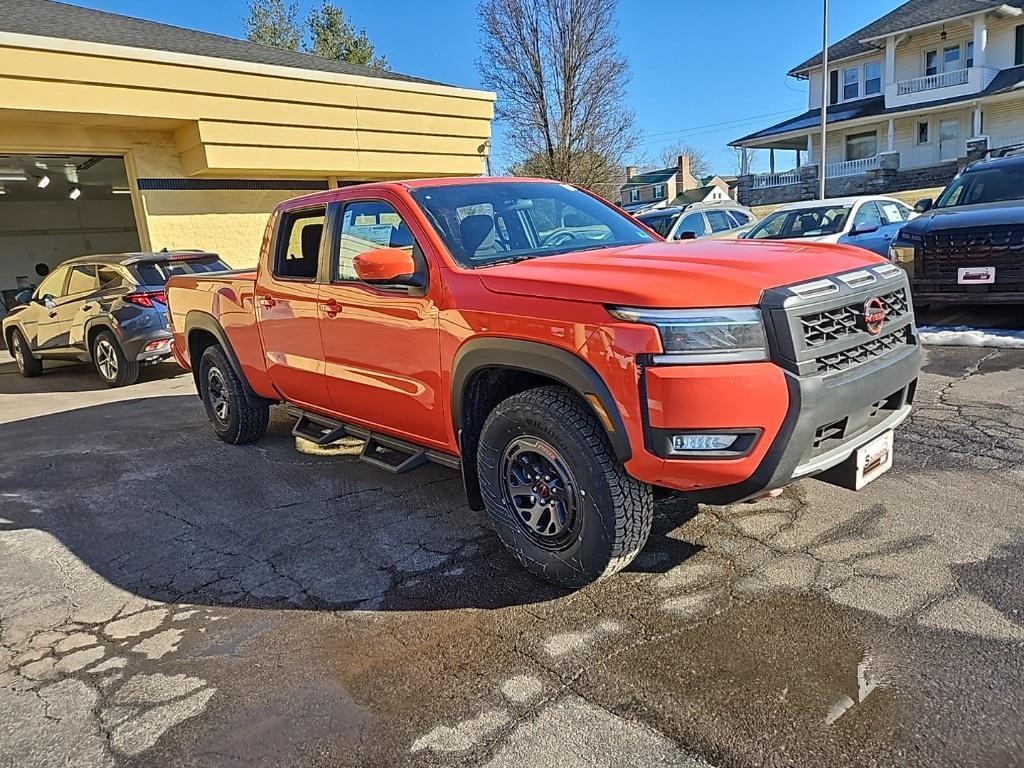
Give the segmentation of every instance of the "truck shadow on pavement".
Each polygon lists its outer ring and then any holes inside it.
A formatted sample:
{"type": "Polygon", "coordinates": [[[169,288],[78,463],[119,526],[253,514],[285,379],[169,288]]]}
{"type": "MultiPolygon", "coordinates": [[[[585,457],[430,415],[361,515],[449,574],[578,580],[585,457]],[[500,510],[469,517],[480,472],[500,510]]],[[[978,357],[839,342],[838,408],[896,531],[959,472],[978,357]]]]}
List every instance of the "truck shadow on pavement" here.
{"type": "MultiPolygon", "coordinates": [[[[567,593],[530,576],[504,550],[484,516],[465,507],[459,475],[435,466],[402,476],[388,475],[350,456],[312,456],[296,450],[286,414],[275,411],[267,437],[255,445],[232,447],[216,440],[194,395],[127,400],[0,424],[0,532],[31,528],[49,533],[104,581],[149,600],[205,605],[324,610],[439,610],[468,607],[493,608],[551,600],[567,593]]],[[[694,510],[679,502],[662,506],[652,540],[635,567],[639,570],[661,572],[679,564],[697,549],[664,536],[694,510]]]]}

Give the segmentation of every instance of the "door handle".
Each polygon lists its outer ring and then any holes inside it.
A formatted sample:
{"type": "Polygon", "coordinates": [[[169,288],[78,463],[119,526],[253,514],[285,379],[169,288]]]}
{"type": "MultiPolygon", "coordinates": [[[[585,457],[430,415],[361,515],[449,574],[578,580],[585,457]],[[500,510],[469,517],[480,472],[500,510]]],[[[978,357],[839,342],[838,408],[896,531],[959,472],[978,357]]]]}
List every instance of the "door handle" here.
{"type": "Polygon", "coordinates": [[[84,311],[91,311],[93,307],[91,304],[87,304],[82,307],[83,312],[84,311]]]}
{"type": "Polygon", "coordinates": [[[54,318],[57,316],[57,312],[53,311],[48,314],[48,315],[50,318],[54,318]]]}
{"type": "Polygon", "coordinates": [[[272,309],[276,305],[276,301],[273,297],[269,296],[261,296],[258,300],[261,307],[265,309],[272,309]]]}
{"type": "Polygon", "coordinates": [[[342,306],[334,299],[329,299],[324,304],[324,313],[330,318],[335,318],[342,310],[342,306]]]}

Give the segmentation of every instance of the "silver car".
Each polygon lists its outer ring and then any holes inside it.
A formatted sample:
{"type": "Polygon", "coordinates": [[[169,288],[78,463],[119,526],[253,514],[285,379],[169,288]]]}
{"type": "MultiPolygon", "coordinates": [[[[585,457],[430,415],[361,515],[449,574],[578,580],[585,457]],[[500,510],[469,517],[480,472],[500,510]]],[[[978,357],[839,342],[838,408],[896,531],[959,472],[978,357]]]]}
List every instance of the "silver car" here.
{"type": "Polygon", "coordinates": [[[14,357],[19,371],[25,378],[42,374],[44,360],[92,362],[100,378],[110,387],[124,386],[136,382],[141,367],[167,360],[172,355],[164,285],[172,274],[224,271],[229,267],[215,254],[197,251],[156,252],[80,257],[63,262],[47,275],[34,291],[24,291],[16,297],[18,304],[2,320],[3,338],[14,357]]]}
{"type": "Polygon", "coordinates": [[[748,231],[758,220],[751,210],[733,201],[697,203],[684,207],[677,207],[651,210],[637,215],[636,218],[669,241],[706,238],[715,239],[736,238],[748,231]]]}

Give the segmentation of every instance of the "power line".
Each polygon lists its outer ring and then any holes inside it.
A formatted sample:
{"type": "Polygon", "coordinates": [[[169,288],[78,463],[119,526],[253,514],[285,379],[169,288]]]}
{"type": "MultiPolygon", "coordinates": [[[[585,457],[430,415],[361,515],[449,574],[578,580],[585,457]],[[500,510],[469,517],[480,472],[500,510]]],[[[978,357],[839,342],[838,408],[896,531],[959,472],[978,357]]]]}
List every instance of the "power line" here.
{"type": "Polygon", "coordinates": [[[644,138],[649,139],[656,137],[701,130],[710,128],[727,127],[737,124],[749,122],[769,117],[792,113],[793,109],[789,109],[756,115],[725,121],[676,129],[668,131],[650,134],[644,134],[644,138]]]}

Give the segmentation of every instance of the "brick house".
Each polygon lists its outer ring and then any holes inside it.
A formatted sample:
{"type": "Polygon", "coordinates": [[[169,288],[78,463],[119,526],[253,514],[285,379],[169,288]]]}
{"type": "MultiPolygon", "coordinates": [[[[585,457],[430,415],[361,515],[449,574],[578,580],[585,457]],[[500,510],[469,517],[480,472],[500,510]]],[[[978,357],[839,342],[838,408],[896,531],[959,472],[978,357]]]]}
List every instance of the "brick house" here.
{"type": "Polygon", "coordinates": [[[715,175],[697,178],[691,173],[690,158],[685,155],[679,155],[675,166],[637,174],[634,165],[626,168],[626,182],[620,189],[620,206],[627,211],[634,213],[644,210],[729,198],[730,188],[727,180],[715,175]]]}

